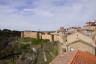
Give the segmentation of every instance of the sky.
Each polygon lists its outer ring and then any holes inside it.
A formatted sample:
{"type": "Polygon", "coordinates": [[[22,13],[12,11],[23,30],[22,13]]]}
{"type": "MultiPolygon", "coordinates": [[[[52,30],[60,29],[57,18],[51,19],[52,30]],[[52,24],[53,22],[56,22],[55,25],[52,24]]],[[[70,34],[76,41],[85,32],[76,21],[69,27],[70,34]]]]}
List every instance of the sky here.
{"type": "Polygon", "coordinates": [[[7,28],[5,29],[20,30],[37,30],[35,31],[40,30],[42,31],[47,30],[56,30],[61,26],[66,27],[64,28],[75,26],[82,26],[87,22],[93,20],[95,20],[96,18],[96,0],[0,0],[0,29],[4,29],[7,28]]]}

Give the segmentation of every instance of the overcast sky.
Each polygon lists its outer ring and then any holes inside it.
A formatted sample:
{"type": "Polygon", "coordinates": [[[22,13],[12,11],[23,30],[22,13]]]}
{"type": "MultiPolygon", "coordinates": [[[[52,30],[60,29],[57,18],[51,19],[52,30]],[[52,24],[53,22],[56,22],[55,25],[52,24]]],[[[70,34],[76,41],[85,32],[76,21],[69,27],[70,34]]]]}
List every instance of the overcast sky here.
{"type": "Polygon", "coordinates": [[[83,26],[85,22],[96,19],[96,0],[0,0],[0,28],[3,29],[5,28],[19,30],[55,30],[57,29],[61,26],[67,27],[76,26],[83,26]]]}

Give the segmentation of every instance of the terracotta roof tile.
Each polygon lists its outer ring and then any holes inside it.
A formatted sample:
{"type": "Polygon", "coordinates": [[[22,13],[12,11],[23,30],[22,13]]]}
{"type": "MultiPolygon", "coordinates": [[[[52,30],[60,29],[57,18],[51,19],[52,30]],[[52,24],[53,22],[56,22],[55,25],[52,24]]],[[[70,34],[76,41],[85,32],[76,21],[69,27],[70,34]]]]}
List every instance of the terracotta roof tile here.
{"type": "Polygon", "coordinates": [[[78,51],[66,52],[68,53],[63,53],[56,57],[51,63],[52,64],[96,64],[96,56],[90,55],[92,54],[87,53],[77,50],[78,51]]]}

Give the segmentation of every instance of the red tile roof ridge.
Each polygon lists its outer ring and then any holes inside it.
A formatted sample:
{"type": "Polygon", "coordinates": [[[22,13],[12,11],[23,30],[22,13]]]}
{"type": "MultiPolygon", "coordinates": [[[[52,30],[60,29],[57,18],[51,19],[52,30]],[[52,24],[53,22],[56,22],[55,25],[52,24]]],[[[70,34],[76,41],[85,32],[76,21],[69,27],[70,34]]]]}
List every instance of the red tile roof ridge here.
{"type": "Polygon", "coordinates": [[[79,63],[86,64],[84,63],[91,64],[96,64],[96,56],[89,53],[84,52],[79,50],[75,50],[73,51],[69,51],[65,53],[62,53],[55,58],[51,63],[52,64],[81,64],[79,63]]]}
{"type": "Polygon", "coordinates": [[[96,56],[89,53],[84,52],[80,51],[79,52],[80,56],[81,54],[86,55],[89,57],[95,58],[96,60],[96,56]]]}
{"type": "MultiPolygon", "coordinates": [[[[76,51],[72,51],[75,52],[73,57],[71,58],[69,63],[67,64],[75,64],[77,60],[80,55],[86,56],[90,59],[94,59],[89,61],[96,61],[96,56],[92,55],[88,53],[83,52],[79,50],[74,50],[76,51]]],[[[79,59],[79,61],[80,61],[80,60],[79,59]]]]}
{"type": "Polygon", "coordinates": [[[73,64],[77,57],[78,57],[79,51],[80,50],[74,50],[76,51],[72,51],[74,52],[74,56],[69,60],[71,61],[67,63],[69,64],[73,64]]]}

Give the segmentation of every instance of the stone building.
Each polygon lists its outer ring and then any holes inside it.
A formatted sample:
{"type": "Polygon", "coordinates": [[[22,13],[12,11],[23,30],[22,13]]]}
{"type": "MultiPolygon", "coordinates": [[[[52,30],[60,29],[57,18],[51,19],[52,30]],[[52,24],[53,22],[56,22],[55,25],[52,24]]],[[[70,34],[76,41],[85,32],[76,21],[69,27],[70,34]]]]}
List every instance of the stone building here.
{"type": "Polygon", "coordinates": [[[92,20],[94,21],[87,22],[84,26],[83,28],[89,30],[95,30],[96,28],[96,20],[92,20]]]}
{"type": "Polygon", "coordinates": [[[65,53],[65,48],[64,44],[66,41],[67,36],[66,35],[66,29],[63,28],[65,27],[60,27],[60,29],[55,32],[54,35],[54,41],[58,42],[59,48],[59,53],[62,53],[64,51],[65,53]]]}
{"type": "Polygon", "coordinates": [[[54,41],[54,35],[53,35],[49,33],[45,33],[43,34],[42,35],[42,39],[46,39],[50,41],[54,41]]]}
{"type": "Polygon", "coordinates": [[[71,33],[68,33],[67,35],[67,39],[65,44],[64,42],[65,46],[64,46],[66,49],[66,51],[79,50],[84,51],[90,53],[94,55],[96,54],[96,37],[95,39],[96,35],[95,37],[95,31],[91,31],[83,30],[82,29],[80,30],[78,32],[78,30],[71,33]]]}
{"type": "Polygon", "coordinates": [[[66,29],[63,28],[65,27],[60,27],[60,29],[59,29],[53,34],[54,36],[54,41],[59,41],[57,42],[64,43],[66,40],[66,33],[65,35],[66,29]]]}

